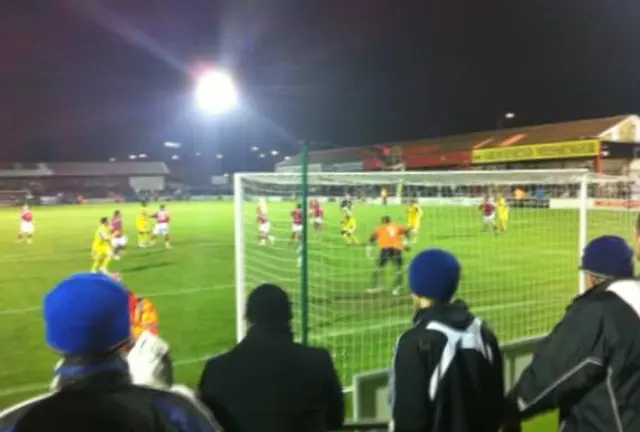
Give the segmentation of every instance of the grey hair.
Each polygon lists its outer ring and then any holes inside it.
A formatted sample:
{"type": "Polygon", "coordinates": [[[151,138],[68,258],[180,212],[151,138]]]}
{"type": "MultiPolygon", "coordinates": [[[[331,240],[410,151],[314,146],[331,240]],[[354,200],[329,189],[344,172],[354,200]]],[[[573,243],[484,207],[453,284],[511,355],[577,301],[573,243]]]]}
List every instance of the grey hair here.
{"type": "Polygon", "coordinates": [[[590,272],[586,272],[586,274],[590,275],[593,279],[594,286],[605,282],[612,279],[611,277],[598,274],[590,272]]]}

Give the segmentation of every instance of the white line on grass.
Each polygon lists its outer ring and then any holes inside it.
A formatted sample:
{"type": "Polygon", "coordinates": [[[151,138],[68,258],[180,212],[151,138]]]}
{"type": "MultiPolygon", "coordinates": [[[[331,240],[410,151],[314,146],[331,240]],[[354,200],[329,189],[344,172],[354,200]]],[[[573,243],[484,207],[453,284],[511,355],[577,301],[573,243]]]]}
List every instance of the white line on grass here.
{"type": "MultiPolygon", "coordinates": [[[[0,398],[22,393],[27,393],[45,390],[50,387],[46,384],[29,384],[27,385],[19,386],[2,390],[0,390],[0,398]]],[[[191,358],[175,361],[173,363],[174,366],[179,366],[195,364],[206,360],[210,358],[223,353],[224,352],[220,352],[220,353],[197,357],[191,358]]]]}
{"type": "MultiPolygon", "coordinates": [[[[60,252],[53,251],[49,252],[43,252],[39,251],[35,253],[30,253],[26,250],[24,253],[8,254],[3,257],[3,261],[9,261],[13,263],[20,262],[38,261],[47,260],[65,260],[71,257],[76,257],[83,256],[90,257],[90,250],[70,249],[72,250],[63,250],[60,252]]],[[[205,244],[202,248],[209,249],[225,249],[234,248],[234,243],[212,243],[210,244],[205,244]]],[[[161,247],[154,248],[131,248],[124,253],[131,253],[132,249],[140,252],[161,253],[165,251],[165,249],[161,247]]],[[[30,247],[32,246],[25,246],[25,249],[30,247]]],[[[202,243],[196,246],[201,247],[202,243]]],[[[189,247],[188,242],[185,246],[189,247]]]]}
{"type": "MultiPolygon", "coordinates": [[[[320,341],[324,338],[327,339],[343,336],[348,336],[354,334],[397,326],[403,325],[410,326],[410,316],[401,320],[388,321],[366,326],[360,326],[356,328],[330,331],[323,335],[319,335],[313,339],[320,341]]],[[[498,310],[502,310],[515,308],[537,304],[546,303],[542,301],[522,301],[520,302],[515,302],[475,308],[471,307],[472,312],[476,313],[480,313],[498,310]]]]}
{"type": "MultiPolygon", "coordinates": [[[[358,334],[363,332],[402,325],[410,326],[410,320],[408,319],[396,320],[389,322],[349,329],[331,331],[322,336],[314,339],[319,340],[326,339],[354,334],[358,334]]],[[[49,385],[43,384],[31,384],[0,390],[0,398],[22,393],[28,393],[47,389],[49,385]]],[[[521,302],[515,302],[484,307],[472,308],[474,312],[479,313],[497,310],[507,309],[542,303],[539,301],[526,301],[521,302]]],[[[206,355],[174,361],[174,366],[183,366],[190,365],[205,361],[210,358],[223,353],[225,351],[206,355]]]]}
{"type": "MultiPolygon", "coordinates": [[[[203,287],[170,291],[143,293],[137,294],[144,297],[164,297],[179,296],[189,294],[205,292],[226,290],[231,288],[235,288],[235,285],[219,285],[221,286],[203,287]]],[[[32,306],[34,307],[29,307],[17,309],[12,309],[0,310],[0,316],[7,315],[17,315],[25,313],[36,312],[41,310],[41,306],[32,306]]]]}

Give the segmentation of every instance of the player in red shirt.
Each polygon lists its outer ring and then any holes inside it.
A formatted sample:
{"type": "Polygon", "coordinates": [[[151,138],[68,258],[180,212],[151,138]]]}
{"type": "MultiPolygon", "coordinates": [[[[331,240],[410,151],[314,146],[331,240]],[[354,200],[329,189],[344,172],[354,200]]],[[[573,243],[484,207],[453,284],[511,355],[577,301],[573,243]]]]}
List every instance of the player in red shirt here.
{"type": "Polygon", "coordinates": [[[25,205],[22,210],[20,218],[21,222],[20,226],[20,230],[18,236],[18,241],[21,242],[24,238],[28,244],[32,243],[34,231],[35,231],[33,221],[33,215],[29,207],[30,206],[25,205]]]}
{"type": "Polygon", "coordinates": [[[302,206],[301,204],[297,204],[295,209],[291,212],[292,224],[292,229],[290,242],[294,242],[298,243],[299,242],[303,227],[303,221],[302,206]]]}
{"type": "Polygon", "coordinates": [[[166,209],[166,205],[162,204],[157,212],[152,216],[156,222],[153,230],[152,237],[152,243],[154,243],[157,237],[163,237],[165,242],[165,248],[171,248],[170,233],[170,224],[171,218],[169,213],[166,209]]]}
{"type": "Polygon", "coordinates": [[[115,210],[111,222],[111,239],[113,250],[113,260],[120,260],[120,252],[126,247],[127,243],[127,238],[124,234],[123,229],[123,223],[121,213],[119,210],[115,210]]]}
{"type": "Polygon", "coordinates": [[[314,199],[311,201],[310,206],[311,212],[310,210],[312,220],[313,222],[314,230],[320,235],[323,229],[323,224],[324,212],[318,201],[314,199]]]}
{"type": "Polygon", "coordinates": [[[488,196],[486,196],[483,202],[478,206],[479,210],[483,213],[484,230],[492,229],[495,234],[497,232],[497,228],[495,210],[495,206],[490,200],[488,196]]]}
{"type": "Polygon", "coordinates": [[[274,245],[275,241],[275,237],[270,235],[271,225],[268,216],[267,212],[266,203],[262,203],[257,206],[256,213],[259,230],[258,236],[259,244],[260,246],[266,245],[267,241],[274,245]]]}

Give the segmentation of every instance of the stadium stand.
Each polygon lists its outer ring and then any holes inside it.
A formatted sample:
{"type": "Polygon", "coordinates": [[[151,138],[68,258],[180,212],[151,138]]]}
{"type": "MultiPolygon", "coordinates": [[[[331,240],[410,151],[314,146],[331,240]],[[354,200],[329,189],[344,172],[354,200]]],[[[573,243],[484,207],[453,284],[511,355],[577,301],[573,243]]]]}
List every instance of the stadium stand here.
{"type": "MultiPolygon", "coordinates": [[[[386,169],[390,164],[397,165],[400,161],[407,170],[424,169],[479,169],[567,168],[588,167],[597,173],[620,174],[624,162],[640,154],[636,144],[640,141],[640,118],[635,115],[620,115],[611,117],[488,131],[466,134],[393,143],[368,147],[316,151],[309,154],[309,165],[321,165],[318,170],[335,172],[335,169],[324,169],[325,165],[360,162],[362,171],[386,169]]],[[[294,171],[301,161],[297,156],[277,164],[276,171],[294,171]]]]}
{"type": "Polygon", "coordinates": [[[75,197],[81,195],[86,198],[133,197],[141,191],[149,191],[158,192],[165,189],[165,180],[170,174],[168,167],[163,162],[148,162],[68,163],[6,163],[0,164],[0,204],[22,203],[28,197],[71,195],[75,197]]]}
{"type": "Polygon", "coordinates": [[[55,176],[90,177],[102,176],[119,177],[126,176],[130,177],[147,176],[167,176],[170,174],[168,168],[164,162],[112,162],[106,163],[92,162],[86,163],[51,163],[47,164],[55,176]]]}

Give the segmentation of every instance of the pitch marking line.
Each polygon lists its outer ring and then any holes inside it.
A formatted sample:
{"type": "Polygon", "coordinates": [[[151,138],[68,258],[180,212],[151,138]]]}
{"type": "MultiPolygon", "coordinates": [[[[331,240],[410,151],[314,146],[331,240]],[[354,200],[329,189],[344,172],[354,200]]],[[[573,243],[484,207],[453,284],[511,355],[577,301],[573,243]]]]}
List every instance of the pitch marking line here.
{"type": "MultiPolygon", "coordinates": [[[[138,295],[145,297],[166,297],[179,296],[187,294],[206,292],[212,292],[226,290],[230,288],[235,288],[235,285],[224,285],[220,286],[206,287],[171,291],[144,293],[138,295]]],[[[12,309],[0,310],[0,316],[9,315],[18,315],[26,313],[36,312],[42,310],[41,306],[36,306],[32,307],[28,307],[19,309],[12,309]]]]}
{"type": "MultiPolygon", "coordinates": [[[[90,256],[90,249],[80,249],[75,248],[67,250],[62,250],[61,252],[51,251],[50,252],[36,251],[32,253],[27,252],[21,253],[8,254],[3,257],[5,261],[18,262],[24,262],[46,260],[64,260],[70,257],[90,256]]],[[[196,245],[205,249],[234,249],[234,243],[217,243],[213,242],[209,244],[200,244],[196,245]]],[[[135,246],[129,248],[124,252],[130,254],[134,251],[156,253],[160,253],[166,250],[160,246],[145,248],[139,248],[135,246]]],[[[32,245],[24,245],[26,250],[32,245]]],[[[187,248],[192,245],[186,244],[187,248]]],[[[131,256],[136,258],[136,255],[131,256]]]]}
{"type": "MultiPolygon", "coordinates": [[[[360,326],[356,328],[330,331],[324,335],[320,335],[313,340],[320,341],[327,339],[343,336],[347,336],[364,332],[382,329],[404,325],[408,327],[411,325],[410,319],[404,318],[406,319],[389,321],[365,326],[360,326]]],[[[514,302],[474,308],[470,306],[470,310],[474,313],[481,313],[499,310],[504,310],[537,304],[548,304],[548,302],[538,301],[522,301],[520,302],[514,302]]]]}
{"type": "MultiPolygon", "coordinates": [[[[349,335],[374,330],[403,325],[410,326],[410,319],[396,320],[390,322],[356,328],[350,330],[346,329],[329,332],[323,336],[315,339],[319,340],[349,335]]],[[[0,390],[0,398],[22,393],[29,393],[48,389],[48,384],[31,384],[0,390]]],[[[475,308],[471,309],[477,313],[514,308],[530,305],[544,303],[540,301],[525,301],[521,302],[515,302],[498,305],[475,308]]],[[[208,355],[184,359],[175,361],[173,365],[180,366],[190,365],[205,361],[210,358],[223,353],[224,351],[208,355]]]]}
{"type": "MultiPolygon", "coordinates": [[[[23,393],[27,393],[44,390],[48,390],[49,386],[45,384],[31,384],[11,388],[4,390],[0,390],[0,398],[16,394],[23,393]]],[[[223,353],[223,352],[218,353],[207,356],[196,357],[172,362],[175,367],[176,366],[188,365],[197,363],[202,362],[210,358],[223,353]]]]}

